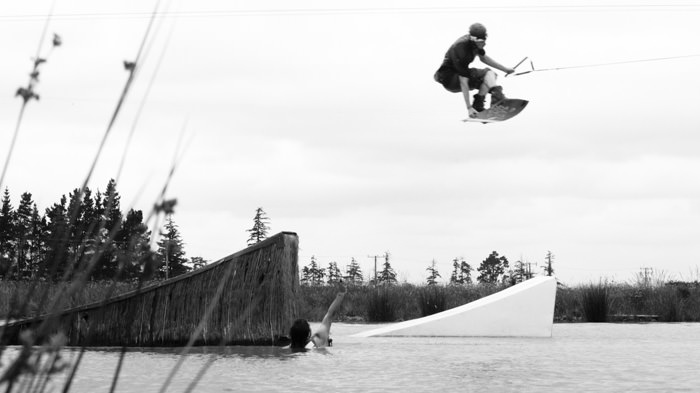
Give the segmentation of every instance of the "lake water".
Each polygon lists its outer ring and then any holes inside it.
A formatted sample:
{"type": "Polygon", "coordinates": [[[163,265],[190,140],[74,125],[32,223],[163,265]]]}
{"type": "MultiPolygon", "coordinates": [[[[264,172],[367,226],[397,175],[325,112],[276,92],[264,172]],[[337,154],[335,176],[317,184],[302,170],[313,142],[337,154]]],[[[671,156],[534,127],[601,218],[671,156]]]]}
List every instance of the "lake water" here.
{"type": "MultiPolygon", "coordinates": [[[[355,338],[350,334],[379,326],[335,323],[332,327],[333,348],[292,354],[288,349],[265,347],[192,348],[166,392],[184,392],[204,366],[207,370],[192,391],[200,392],[339,391],[362,392],[491,391],[533,392],[630,391],[643,392],[700,391],[700,324],[554,324],[552,338],[355,338]]],[[[121,392],[158,392],[180,357],[178,348],[131,349],[127,352],[117,390],[121,392]]],[[[86,351],[71,392],[108,392],[119,354],[118,349],[105,348],[86,351]]],[[[59,376],[50,385],[58,392],[63,385],[59,376]]],[[[78,351],[66,349],[66,357],[74,359],[78,351]]],[[[17,350],[10,348],[3,357],[5,361],[17,350]]]]}

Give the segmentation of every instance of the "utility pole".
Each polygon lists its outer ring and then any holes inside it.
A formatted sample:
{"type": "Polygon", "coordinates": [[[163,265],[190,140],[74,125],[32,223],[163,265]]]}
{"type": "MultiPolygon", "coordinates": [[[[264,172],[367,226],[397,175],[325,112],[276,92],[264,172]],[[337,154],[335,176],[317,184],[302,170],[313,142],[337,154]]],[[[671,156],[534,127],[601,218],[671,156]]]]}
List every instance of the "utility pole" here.
{"type": "Polygon", "coordinates": [[[374,285],[378,284],[377,283],[377,258],[381,257],[383,255],[375,255],[373,256],[371,255],[367,257],[369,258],[373,258],[374,260],[374,285]]]}
{"type": "Polygon", "coordinates": [[[552,263],[554,259],[554,255],[551,251],[547,251],[547,253],[545,259],[545,263],[544,270],[547,276],[552,276],[553,272],[552,265],[552,263]]]}
{"type": "Polygon", "coordinates": [[[525,274],[526,280],[534,277],[534,274],[531,266],[533,265],[537,266],[537,263],[527,262],[524,264],[528,267],[525,270],[525,274]]]}

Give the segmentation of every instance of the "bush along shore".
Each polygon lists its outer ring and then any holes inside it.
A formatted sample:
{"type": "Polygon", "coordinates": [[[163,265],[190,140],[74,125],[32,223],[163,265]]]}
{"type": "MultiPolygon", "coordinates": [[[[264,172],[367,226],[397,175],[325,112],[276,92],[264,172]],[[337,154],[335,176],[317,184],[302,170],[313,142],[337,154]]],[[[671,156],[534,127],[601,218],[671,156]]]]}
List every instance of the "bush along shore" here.
{"type": "MultiPolygon", "coordinates": [[[[674,281],[656,285],[624,284],[602,282],[569,287],[558,284],[554,314],[554,322],[643,322],[647,321],[670,322],[700,322],[700,281],[686,282],[674,281]]],[[[338,318],[346,322],[394,322],[422,317],[462,305],[505,289],[504,285],[475,284],[471,285],[416,285],[403,283],[396,285],[381,285],[377,286],[361,285],[350,286],[338,318]]],[[[336,294],[335,287],[302,285],[300,289],[299,316],[319,322],[336,294]]]]}
{"type": "MultiPolygon", "coordinates": [[[[601,282],[570,287],[558,285],[554,314],[554,322],[642,322],[647,321],[670,322],[700,322],[700,281],[689,282],[673,281],[656,285],[624,284],[601,282]]],[[[394,322],[422,317],[462,305],[505,289],[505,285],[476,284],[464,285],[417,285],[404,283],[391,285],[348,285],[348,293],[337,318],[345,322],[394,322]]],[[[6,319],[15,302],[27,300],[29,307],[20,315],[9,315],[13,319],[24,318],[48,313],[53,310],[46,310],[36,305],[43,303],[38,299],[26,299],[31,294],[57,294],[65,289],[66,283],[59,283],[0,280],[0,318],[6,319]]],[[[299,289],[298,308],[299,316],[313,321],[321,321],[328,307],[336,296],[337,288],[332,285],[301,285],[299,289]]],[[[103,300],[110,290],[114,296],[136,289],[136,282],[118,282],[115,286],[109,281],[89,282],[77,293],[72,296],[65,308],[70,308],[103,300]]]]}
{"type": "Polygon", "coordinates": [[[565,287],[558,287],[555,309],[555,321],[566,322],[639,322],[649,321],[670,322],[700,322],[700,282],[671,281],[654,285],[634,284],[618,284],[601,281],[601,282],[569,288],[565,287]]]}

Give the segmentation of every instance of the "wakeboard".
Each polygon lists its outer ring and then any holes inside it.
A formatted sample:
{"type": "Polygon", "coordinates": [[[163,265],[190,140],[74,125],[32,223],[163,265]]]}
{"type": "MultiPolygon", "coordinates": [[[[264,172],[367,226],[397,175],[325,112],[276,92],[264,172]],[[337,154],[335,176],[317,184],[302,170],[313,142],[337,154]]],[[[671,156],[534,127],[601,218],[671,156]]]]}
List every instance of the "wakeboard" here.
{"type": "Polygon", "coordinates": [[[471,117],[463,120],[465,122],[470,122],[493,123],[507,120],[519,114],[527,105],[530,101],[519,99],[504,99],[495,106],[478,113],[475,117],[471,117]]]}

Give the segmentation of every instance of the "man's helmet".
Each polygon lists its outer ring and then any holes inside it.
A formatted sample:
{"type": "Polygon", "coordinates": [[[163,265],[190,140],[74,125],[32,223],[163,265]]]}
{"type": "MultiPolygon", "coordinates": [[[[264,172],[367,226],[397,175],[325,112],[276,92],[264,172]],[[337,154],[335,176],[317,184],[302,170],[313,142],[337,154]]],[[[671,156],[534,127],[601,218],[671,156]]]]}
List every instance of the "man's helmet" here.
{"type": "Polygon", "coordinates": [[[487,31],[484,25],[483,25],[479,23],[475,23],[470,26],[469,31],[469,35],[470,35],[479,39],[486,39],[487,35],[487,31]]]}

